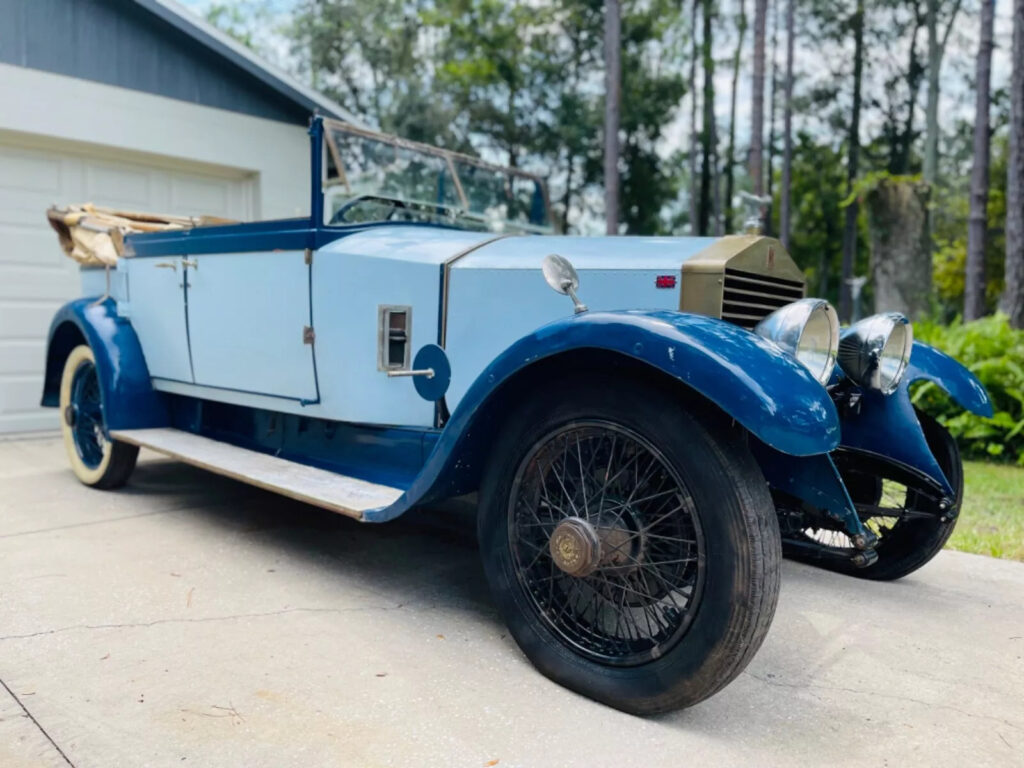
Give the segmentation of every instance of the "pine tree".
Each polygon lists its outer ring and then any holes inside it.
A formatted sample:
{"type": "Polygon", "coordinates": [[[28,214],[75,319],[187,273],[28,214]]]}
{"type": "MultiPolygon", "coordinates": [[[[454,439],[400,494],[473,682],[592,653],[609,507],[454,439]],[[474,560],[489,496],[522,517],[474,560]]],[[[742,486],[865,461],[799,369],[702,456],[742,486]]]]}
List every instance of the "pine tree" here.
{"type": "Polygon", "coordinates": [[[1013,27],[1012,60],[1015,64],[1011,76],[1011,107],[1006,199],[1007,215],[1005,233],[1006,244],[1005,265],[1005,291],[1002,298],[1001,309],[1008,315],[1012,326],[1019,329],[1024,328],[1024,0],[1014,0],[1013,11],[1013,27]]]}
{"type": "Polygon", "coordinates": [[[987,219],[990,155],[990,79],[993,44],[994,0],[982,0],[980,37],[976,63],[976,90],[973,156],[968,223],[968,234],[964,299],[964,319],[968,321],[980,318],[985,314],[985,248],[987,229],[987,219]]]}

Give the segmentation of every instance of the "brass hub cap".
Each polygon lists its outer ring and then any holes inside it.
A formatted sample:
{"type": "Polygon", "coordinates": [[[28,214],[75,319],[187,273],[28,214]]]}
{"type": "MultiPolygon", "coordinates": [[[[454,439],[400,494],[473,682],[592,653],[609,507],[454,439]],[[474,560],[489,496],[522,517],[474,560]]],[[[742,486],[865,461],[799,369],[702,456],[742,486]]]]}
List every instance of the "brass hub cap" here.
{"type": "Polygon", "coordinates": [[[601,555],[601,546],[599,537],[593,526],[584,519],[577,517],[570,517],[560,522],[553,531],[549,541],[550,554],[556,566],[568,575],[582,577],[590,574],[599,566],[601,555]]]}

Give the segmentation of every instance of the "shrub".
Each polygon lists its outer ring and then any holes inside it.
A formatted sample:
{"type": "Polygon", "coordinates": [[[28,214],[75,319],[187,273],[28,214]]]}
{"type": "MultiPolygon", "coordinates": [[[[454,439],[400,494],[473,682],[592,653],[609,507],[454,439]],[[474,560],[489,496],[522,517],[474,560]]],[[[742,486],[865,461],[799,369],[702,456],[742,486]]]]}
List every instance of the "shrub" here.
{"type": "Polygon", "coordinates": [[[965,456],[1002,459],[1016,462],[1024,467],[1024,331],[1012,330],[1003,314],[964,324],[959,319],[947,326],[927,321],[914,323],[915,339],[936,347],[958,360],[972,371],[985,386],[993,403],[995,414],[991,420],[965,411],[931,382],[918,383],[913,392],[914,403],[938,418],[956,438],[965,456]]]}

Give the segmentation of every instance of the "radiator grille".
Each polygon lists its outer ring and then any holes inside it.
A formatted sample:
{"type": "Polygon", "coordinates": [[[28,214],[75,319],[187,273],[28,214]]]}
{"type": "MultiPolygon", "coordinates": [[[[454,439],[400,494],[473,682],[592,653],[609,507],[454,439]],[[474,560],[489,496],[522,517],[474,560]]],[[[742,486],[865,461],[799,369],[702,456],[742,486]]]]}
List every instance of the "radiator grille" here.
{"type": "Polygon", "coordinates": [[[762,319],[784,305],[803,298],[805,286],[804,282],[767,276],[727,267],[724,271],[722,315],[723,319],[746,328],[752,328],[762,319]]]}

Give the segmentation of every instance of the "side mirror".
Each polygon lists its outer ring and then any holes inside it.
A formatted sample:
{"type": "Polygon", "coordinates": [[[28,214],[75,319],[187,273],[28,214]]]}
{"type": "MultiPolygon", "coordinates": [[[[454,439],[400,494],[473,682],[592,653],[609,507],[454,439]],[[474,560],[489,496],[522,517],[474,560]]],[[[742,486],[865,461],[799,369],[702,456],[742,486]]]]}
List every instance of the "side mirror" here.
{"type": "Polygon", "coordinates": [[[561,294],[570,296],[574,304],[575,313],[587,311],[588,307],[579,300],[576,294],[579,284],[579,277],[574,267],[569,260],[562,256],[555,254],[551,254],[543,258],[542,269],[545,280],[552,289],[561,294]]]}

